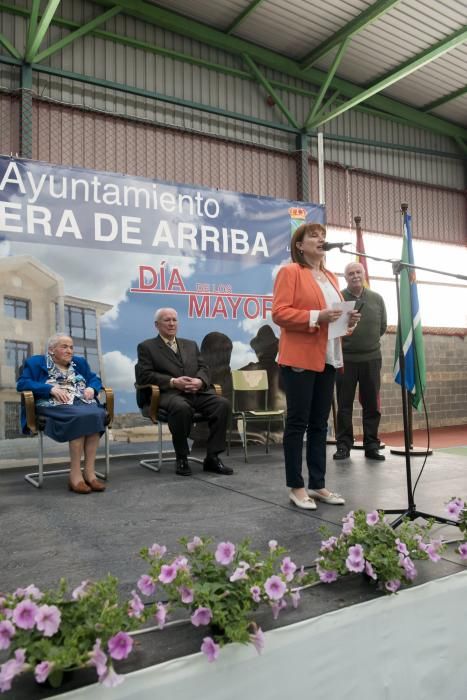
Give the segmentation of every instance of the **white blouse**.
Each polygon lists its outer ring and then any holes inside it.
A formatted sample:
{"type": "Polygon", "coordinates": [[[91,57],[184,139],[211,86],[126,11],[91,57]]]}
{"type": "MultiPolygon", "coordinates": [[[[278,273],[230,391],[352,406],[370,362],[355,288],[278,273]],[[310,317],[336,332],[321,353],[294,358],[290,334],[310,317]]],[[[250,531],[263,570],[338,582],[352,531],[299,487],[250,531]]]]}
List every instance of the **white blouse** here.
{"type": "MultiPolygon", "coordinates": [[[[341,341],[340,337],[328,340],[326,351],[326,356],[325,363],[337,368],[343,367],[343,359],[341,341]]],[[[314,278],[319,285],[323,293],[326,304],[326,308],[331,308],[334,303],[342,301],[338,293],[326,276],[324,279],[320,279],[314,278]]],[[[310,325],[316,325],[318,321],[319,310],[310,311],[310,325]]]]}

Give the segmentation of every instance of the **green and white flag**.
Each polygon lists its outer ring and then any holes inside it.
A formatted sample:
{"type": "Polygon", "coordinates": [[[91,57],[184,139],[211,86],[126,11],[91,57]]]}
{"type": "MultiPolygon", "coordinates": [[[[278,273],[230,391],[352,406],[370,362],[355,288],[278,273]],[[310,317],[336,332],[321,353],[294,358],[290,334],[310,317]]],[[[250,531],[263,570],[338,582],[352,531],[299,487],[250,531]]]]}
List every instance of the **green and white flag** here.
{"type": "MultiPolygon", "coordinates": [[[[426,386],[426,370],[423,338],[415,271],[409,268],[402,268],[400,275],[400,290],[401,326],[402,340],[399,336],[399,329],[396,337],[394,371],[395,382],[401,384],[399,360],[399,348],[401,339],[405,360],[405,387],[411,395],[411,401],[414,408],[418,409],[426,386]]],[[[404,227],[403,244],[401,261],[414,265],[411,228],[411,216],[405,212],[404,219],[404,227]]]]}

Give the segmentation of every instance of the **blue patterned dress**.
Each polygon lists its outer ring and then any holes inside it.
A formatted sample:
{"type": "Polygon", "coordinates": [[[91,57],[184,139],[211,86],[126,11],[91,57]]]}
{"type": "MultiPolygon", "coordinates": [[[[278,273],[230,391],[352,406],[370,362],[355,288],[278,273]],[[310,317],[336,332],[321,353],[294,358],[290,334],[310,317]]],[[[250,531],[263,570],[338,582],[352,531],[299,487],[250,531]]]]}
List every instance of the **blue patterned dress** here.
{"type": "Polygon", "coordinates": [[[95,399],[88,400],[84,398],[84,391],[86,387],[86,382],[83,376],[77,371],[76,364],[72,361],[68,369],[64,370],[58,368],[48,355],[47,367],[48,371],[48,378],[45,383],[55,386],[57,385],[69,393],[69,399],[67,403],[60,403],[51,395],[47,398],[41,398],[36,401],[37,413],[47,418],[44,434],[58,442],[67,442],[81,437],[98,433],[102,435],[105,429],[105,412],[95,399]]]}

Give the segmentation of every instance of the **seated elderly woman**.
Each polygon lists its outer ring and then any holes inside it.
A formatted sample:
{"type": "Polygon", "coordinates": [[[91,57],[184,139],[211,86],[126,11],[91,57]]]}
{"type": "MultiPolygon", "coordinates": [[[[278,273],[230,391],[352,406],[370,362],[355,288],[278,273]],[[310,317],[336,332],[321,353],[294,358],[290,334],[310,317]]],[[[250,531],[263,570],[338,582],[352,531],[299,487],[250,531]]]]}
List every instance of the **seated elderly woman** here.
{"type": "MultiPolygon", "coordinates": [[[[17,391],[33,391],[37,413],[47,418],[44,433],[57,442],[69,442],[70,460],[69,489],[80,494],[105,490],[105,485],[95,477],[95,458],[99,440],[105,429],[105,412],[95,399],[102,388],[101,379],[92,372],[85,358],[73,355],[73,341],[68,335],[56,334],[48,340],[46,355],[35,355],[26,360],[17,383],[17,391]],[[84,452],[84,470],[82,475],[81,468],[81,458],[84,452]]],[[[23,418],[23,432],[27,431],[23,418]]]]}

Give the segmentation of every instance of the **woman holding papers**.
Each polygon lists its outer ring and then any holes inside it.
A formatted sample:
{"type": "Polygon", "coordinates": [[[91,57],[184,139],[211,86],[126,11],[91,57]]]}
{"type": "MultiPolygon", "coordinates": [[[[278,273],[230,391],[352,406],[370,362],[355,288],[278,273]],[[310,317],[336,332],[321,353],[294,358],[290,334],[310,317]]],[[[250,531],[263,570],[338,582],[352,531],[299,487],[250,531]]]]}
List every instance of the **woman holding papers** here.
{"type": "MultiPolygon", "coordinates": [[[[297,507],[310,510],[316,509],[315,499],[333,505],[345,504],[344,497],[325,488],[327,423],[332,400],[336,369],[343,366],[341,342],[339,337],[330,338],[329,326],[343,315],[343,308],[334,308],[342,302],[337,279],[324,265],[324,246],[326,231],[320,223],[302,224],[293,234],[290,245],[292,262],[279,270],[274,287],[272,318],[281,328],[278,360],[287,403],[287,420],[283,439],[287,485],[290,489],[289,498],[297,507]],[[302,475],[302,452],[305,430],[307,435],[306,458],[309,476],[307,492],[302,475]]],[[[351,332],[361,316],[356,311],[347,312],[347,334],[351,332]]]]}

